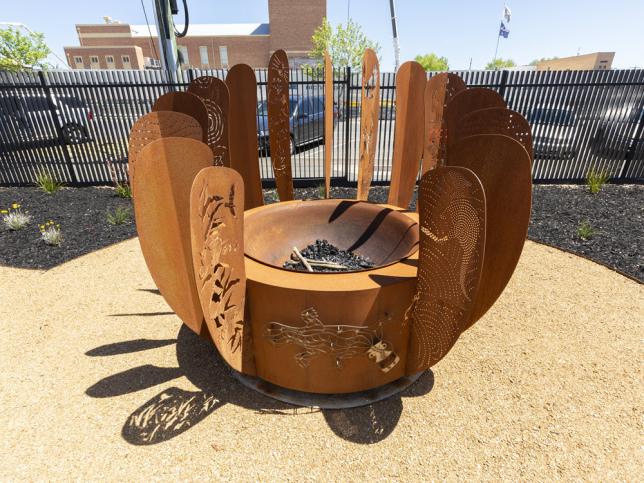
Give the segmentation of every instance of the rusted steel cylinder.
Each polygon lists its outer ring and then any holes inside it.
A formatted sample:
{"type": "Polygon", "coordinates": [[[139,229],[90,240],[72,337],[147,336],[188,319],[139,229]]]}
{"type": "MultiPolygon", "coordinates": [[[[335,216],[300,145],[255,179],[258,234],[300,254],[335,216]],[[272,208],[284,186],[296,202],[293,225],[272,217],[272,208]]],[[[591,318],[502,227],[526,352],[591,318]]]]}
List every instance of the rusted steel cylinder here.
{"type": "Polygon", "coordinates": [[[317,201],[295,201],[256,208],[245,213],[245,242],[247,287],[246,312],[251,324],[256,373],[258,377],[282,387],[314,393],[346,393],[366,390],[384,385],[405,376],[409,330],[405,317],[414,295],[417,269],[418,227],[416,213],[404,213],[395,207],[350,200],[321,200],[317,201]],[[380,266],[373,269],[347,273],[310,273],[290,271],[279,267],[289,256],[293,246],[303,247],[317,239],[326,239],[340,249],[353,248],[356,253],[367,256],[380,266]]]}

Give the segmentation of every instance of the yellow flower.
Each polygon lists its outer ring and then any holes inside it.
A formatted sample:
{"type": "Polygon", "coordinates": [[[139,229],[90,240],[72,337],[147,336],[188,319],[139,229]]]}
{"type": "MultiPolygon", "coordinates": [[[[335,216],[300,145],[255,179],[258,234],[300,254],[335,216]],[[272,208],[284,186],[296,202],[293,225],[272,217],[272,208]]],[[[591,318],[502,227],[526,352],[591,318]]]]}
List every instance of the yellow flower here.
{"type": "Polygon", "coordinates": [[[0,214],[7,214],[8,212],[8,210],[0,210],[0,214]]]}
{"type": "Polygon", "coordinates": [[[14,203],[12,206],[13,209],[17,209],[20,208],[21,205],[17,203],[14,203]]]}

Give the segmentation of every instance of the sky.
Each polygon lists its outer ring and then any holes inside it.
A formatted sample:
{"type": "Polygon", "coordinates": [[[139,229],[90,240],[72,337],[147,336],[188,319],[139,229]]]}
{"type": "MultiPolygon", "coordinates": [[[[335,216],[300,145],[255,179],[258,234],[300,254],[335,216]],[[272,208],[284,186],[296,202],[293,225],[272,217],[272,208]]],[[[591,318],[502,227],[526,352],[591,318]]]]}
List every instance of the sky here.
{"type": "MultiPolygon", "coordinates": [[[[498,57],[513,59],[520,66],[538,58],[558,56],[562,57],[598,51],[616,51],[613,68],[644,67],[644,0],[506,0],[513,14],[508,25],[510,32],[508,39],[500,38],[498,57]]],[[[448,59],[450,68],[456,70],[469,68],[480,69],[493,58],[504,0],[463,0],[459,1],[431,0],[396,0],[401,62],[412,59],[417,55],[433,52],[448,59]]],[[[35,31],[43,32],[50,48],[64,59],[63,46],[78,45],[74,24],[79,23],[102,23],[105,14],[126,23],[143,24],[145,20],[140,0],[33,0],[7,1],[0,10],[0,22],[22,22],[35,31]]],[[[381,45],[381,71],[393,71],[394,61],[389,0],[327,0],[327,14],[331,24],[347,23],[347,9],[351,18],[361,25],[366,35],[381,45]]],[[[268,21],[267,0],[224,1],[220,0],[188,0],[191,23],[247,23],[268,21]]],[[[143,0],[149,19],[153,23],[152,0],[143,0]]],[[[52,64],[62,63],[51,56],[52,64]]]]}

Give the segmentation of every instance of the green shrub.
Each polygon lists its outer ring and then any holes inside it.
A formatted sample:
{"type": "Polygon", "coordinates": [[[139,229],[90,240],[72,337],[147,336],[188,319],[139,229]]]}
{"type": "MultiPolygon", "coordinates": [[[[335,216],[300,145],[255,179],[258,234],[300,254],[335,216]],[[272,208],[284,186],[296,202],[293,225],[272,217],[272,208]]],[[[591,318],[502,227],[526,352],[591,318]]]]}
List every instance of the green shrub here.
{"type": "Polygon", "coordinates": [[[578,235],[581,240],[586,241],[590,240],[597,232],[588,221],[583,221],[579,226],[577,232],[578,235]]]}
{"type": "Polygon", "coordinates": [[[5,210],[0,210],[0,214],[2,215],[2,220],[7,229],[12,231],[19,230],[25,227],[30,221],[31,217],[28,213],[21,210],[21,205],[17,203],[13,203],[11,207],[5,210]]]}
{"type": "Polygon", "coordinates": [[[588,186],[590,193],[595,194],[599,193],[604,184],[608,181],[610,177],[606,170],[598,171],[591,169],[588,173],[586,178],[586,182],[588,186]]]}
{"type": "Polygon", "coordinates": [[[324,183],[318,185],[318,197],[321,199],[325,199],[326,197],[326,187],[324,183]]]}
{"type": "Polygon", "coordinates": [[[129,185],[130,184],[125,183],[125,184],[118,183],[115,187],[115,192],[118,197],[126,199],[131,199],[132,197],[131,189],[129,185]]]}
{"type": "Polygon", "coordinates": [[[107,212],[107,222],[112,225],[121,225],[126,223],[131,220],[131,212],[129,208],[118,207],[112,212],[107,212]]]}
{"type": "Polygon", "coordinates": [[[40,189],[49,194],[53,193],[59,190],[63,185],[62,183],[58,181],[47,171],[43,170],[38,172],[36,176],[36,182],[40,189]]]}

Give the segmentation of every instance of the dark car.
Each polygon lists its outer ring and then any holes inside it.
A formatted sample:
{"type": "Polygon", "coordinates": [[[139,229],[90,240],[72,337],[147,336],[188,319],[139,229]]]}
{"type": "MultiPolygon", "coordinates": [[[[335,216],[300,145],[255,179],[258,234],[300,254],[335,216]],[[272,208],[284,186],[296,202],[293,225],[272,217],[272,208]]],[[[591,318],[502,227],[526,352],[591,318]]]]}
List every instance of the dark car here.
{"type": "Polygon", "coordinates": [[[566,160],[574,158],[577,152],[575,144],[578,128],[578,120],[573,110],[568,108],[539,107],[532,110],[527,117],[532,129],[533,145],[534,155],[535,159],[557,159],[566,160]]]}
{"type": "MultiPolygon", "coordinates": [[[[290,149],[293,154],[297,147],[312,142],[323,139],[324,133],[324,97],[318,96],[305,96],[291,95],[289,99],[290,109],[290,149]]],[[[258,134],[258,144],[261,151],[268,152],[269,148],[268,114],[267,101],[263,101],[258,104],[257,124],[258,134]]],[[[337,119],[337,110],[334,105],[334,118],[337,119]]]]}

